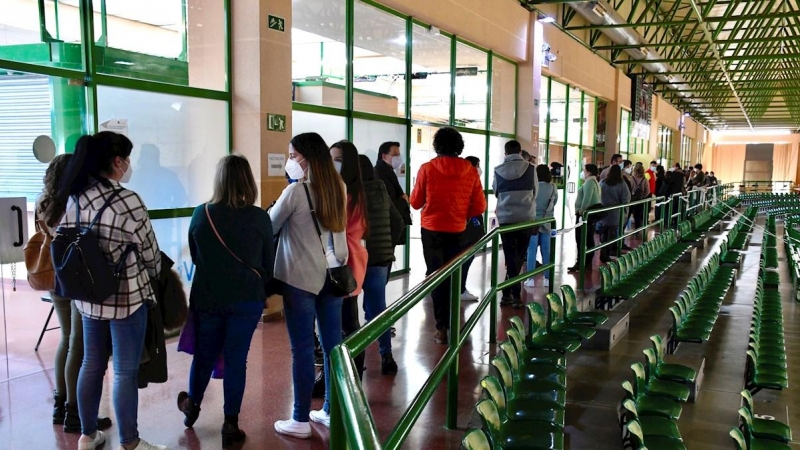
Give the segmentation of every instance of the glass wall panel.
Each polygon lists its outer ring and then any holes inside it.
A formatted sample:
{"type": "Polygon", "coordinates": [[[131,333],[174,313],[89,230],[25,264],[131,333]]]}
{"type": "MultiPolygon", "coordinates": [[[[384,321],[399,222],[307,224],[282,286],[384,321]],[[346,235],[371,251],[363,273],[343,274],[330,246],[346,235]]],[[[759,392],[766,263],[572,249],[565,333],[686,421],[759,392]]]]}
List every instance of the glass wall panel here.
{"type": "Polygon", "coordinates": [[[596,107],[596,98],[587,94],[584,96],[583,109],[583,122],[582,139],[581,143],[583,147],[594,147],[595,133],[596,107]]]}
{"type": "Polygon", "coordinates": [[[451,58],[451,38],[432,33],[429,29],[414,24],[413,31],[413,58],[411,80],[412,78],[412,104],[411,111],[412,119],[419,121],[445,124],[449,123],[451,82],[450,72],[451,58]]]}
{"type": "MultiPolygon", "coordinates": [[[[550,101],[550,128],[549,139],[551,143],[550,156],[550,161],[554,161],[552,153],[553,153],[552,142],[559,142],[563,143],[565,139],[565,135],[567,119],[566,114],[567,92],[567,86],[554,80],[551,82],[550,101]]],[[[559,157],[558,161],[562,161],[559,157]]]]}
{"type": "Polygon", "coordinates": [[[129,187],[141,195],[148,209],[165,209],[195,206],[209,200],[213,190],[212,181],[218,160],[228,154],[227,104],[223,101],[195,98],[109,87],[98,86],[98,117],[101,125],[111,121],[125,121],[128,136],[134,144],[131,160],[134,172],[129,187]]]}
{"type": "Polygon", "coordinates": [[[4,0],[0,6],[0,59],[5,59],[36,64],[77,69],[82,68],[80,38],[81,40],[78,0],[71,2],[44,0],[44,17],[40,17],[38,0],[4,0]]]}
{"type": "Polygon", "coordinates": [[[314,132],[319,134],[325,141],[328,146],[334,143],[347,138],[347,123],[345,117],[336,116],[305,112],[301,111],[292,111],[292,135],[308,132],[314,132]]]}
{"type": "MultiPolygon", "coordinates": [[[[541,98],[539,104],[539,127],[540,139],[544,141],[547,139],[547,128],[548,114],[551,110],[550,107],[550,94],[548,86],[550,78],[542,78],[540,93],[541,98]]],[[[544,152],[544,146],[541,146],[542,152],[544,152]]]]}
{"type": "Polygon", "coordinates": [[[173,269],[178,272],[183,283],[184,288],[188,293],[191,286],[195,272],[189,249],[187,238],[191,217],[183,217],[179,218],[151,220],[160,250],[169,256],[175,262],[173,269]]]}
{"type": "MultiPolygon", "coordinates": [[[[505,144],[512,139],[498,136],[491,136],[489,139],[489,161],[486,166],[489,173],[489,177],[488,184],[483,188],[487,190],[492,189],[494,181],[494,168],[504,162],[505,156],[505,144]]],[[[537,160],[541,161],[538,157],[537,160]]]]}
{"type": "Polygon", "coordinates": [[[151,80],[222,91],[226,89],[226,17],[223,0],[142,0],[134,2],[127,0],[105,0],[105,12],[100,1],[93,2],[94,12],[95,39],[98,47],[97,69],[99,73],[151,80]]]}
{"type": "Polygon", "coordinates": [[[345,93],[344,89],[347,63],[345,39],[345,0],[297,0],[292,2],[292,61],[293,101],[340,108],[345,108],[345,93]]]}
{"type": "Polygon", "coordinates": [[[570,88],[569,99],[569,106],[567,126],[568,128],[568,142],[575,145],[579,145],[582,134],[582,129],[584,128],[584,124],[588,121],[587,117],[583,114],[582,103],[582,94],[580,89],[574,88],[570,88]]]}
{"type": "MultiPolygon", "coordinates": [[[[434,135],[440,127],[414,124],[412,127],[412,141],[410,147],[410,169],[408,173],[411,178],[411,188],[413,191],[416,181],[416,176],[423,164],[436,157],[432,144],[434,135]]],[[[411,238],[420,239],[420,227],[415,224],[420,224],[420,211],[412,209],[411,212],[412,220],[415,225],[412,226],[410,232],[411,238]]]]}
{"type": "MultiPolygon", "coordinates": [[[[478,134],[461,132],[461,135],[464,141],[465,146],[461,156],[463,158],[470,156],[477,157],[480,161],[480,165],[481,173],[480,177],[482,185],[483,185],[487,171],[490,171],[489,163],[487,163],[485,155],[486,153],[486,141],[487,137],[483,134],[478,134]]],[[[483,189],[488,189],[485,185],[483,189]]]]}
{"type": "Polygon", "coordinates": [[[484,130],[486,128],[487,110],[486,105],[488,86],[488,54],[460,42],[457,45],[456,61],[455,110],[454,123],[459,126],[484,130]]]}
{"type": "Polygon", "coordinates": [[[624,109],[621,109],[621,118],[619,138],[619,153],[626,157],[627,157],[630,152],[631,139],[630,132],[630,112],[624,109]]]}
{"type": "Polygon", "coordinates": [[[514,134],[516,126],[516,65],[497,57],[493,57],[492,65],[491,130],[514,134]]]}
{"type": "Polygon", "coordinates": [[[356,0],[355,4],[354,37],[354,109],[382,115],[405,117],[406,28],[406,20],[356,0]]]}

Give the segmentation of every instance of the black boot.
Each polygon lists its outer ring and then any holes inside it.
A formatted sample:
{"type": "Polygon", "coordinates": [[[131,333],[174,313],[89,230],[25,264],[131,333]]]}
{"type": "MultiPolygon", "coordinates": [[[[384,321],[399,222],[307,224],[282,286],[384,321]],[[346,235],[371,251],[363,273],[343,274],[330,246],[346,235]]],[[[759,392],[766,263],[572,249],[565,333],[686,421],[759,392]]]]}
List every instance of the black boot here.
{"type": "Polygon", "coordinates": [[[238,426],[238,415],[225,415],[225,420],[221,429],[222,439],[222,447],[227,448],[242,442],[246,439],[246,434],[238,426]]]}
{"type": "Polygon", "coordinates": [[[52,419],[52,423],[58,425],[63,425],[65,417],[65,397],[58,395],[58,391],[54,391],[54,405],[52,419]]]}
{"type": "Polygon", "coordinates": [[[395,375],[398,371],[398,367],[393,357],[392,353],[387,353],[381,356],[381,373],[384,375],[395,375]]]}
{"type": "Polygon", "coordinates": [[[188,428],[192,428],[199,416],[201,410],[200,406],[194,403],[187,392],[181,391],[178,396],[177,401],[178,409],[185,414],[184,425],[188,428]]]}
{"type": "MultiPolygon", "coordinates": [[[[82,428],[77,404],[73,403],[65,403],[65,416],[63,424],[65,433],[80,433],[82,428]]],[[[106,417],[97,417],[97,426],[98,430],[106,430],[112,426],[112,422],[110,418],[106,417]]]]}
{"type": "Polygon", "coordinates": [[[312,398],[324,398],[326,390],[325,383],[325,379],[324,370],[320,370],[315,380],[312,392],[312,398]]]}

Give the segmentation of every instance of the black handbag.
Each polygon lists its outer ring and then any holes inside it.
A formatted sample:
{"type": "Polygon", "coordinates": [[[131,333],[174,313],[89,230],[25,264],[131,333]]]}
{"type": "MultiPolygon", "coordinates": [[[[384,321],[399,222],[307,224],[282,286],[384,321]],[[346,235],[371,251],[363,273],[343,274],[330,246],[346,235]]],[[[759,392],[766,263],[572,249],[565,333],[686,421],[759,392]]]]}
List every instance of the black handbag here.
{"type": "Polygon", "coordinates": [[[332,295],[336,297],[347,297],[357,289],[357,284],[350,267],[346,265],[332,268],[327,266],[327,259],[325,256],[325,248],[323,243],[321,229],[316,214],[307,184],[303,184],[311,212],[312,217],[319,239],[324,258],[326,258],[327,275],[332,295]]]}

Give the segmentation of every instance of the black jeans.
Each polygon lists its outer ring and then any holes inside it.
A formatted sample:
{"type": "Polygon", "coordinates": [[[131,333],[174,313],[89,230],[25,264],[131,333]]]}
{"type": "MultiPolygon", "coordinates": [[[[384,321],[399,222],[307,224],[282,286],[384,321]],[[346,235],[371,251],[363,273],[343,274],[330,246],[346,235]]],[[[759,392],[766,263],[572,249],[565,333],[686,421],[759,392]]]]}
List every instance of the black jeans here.
{"type": "MultiPolygon", "coordinates": [[[[603,225],[601,235],[601,243],[605,243],[613,240],[617,238],[619,231],[619,225],[603,225]]],[[[618,242],[609,246],[605,247],[600,250],[601,254],[600,256],[602,262],[607,262],[610,260],[610,256],[616,255],[618,246],[618,242]]]]}
{"type": "MultiPolygon", "coordinates": [[[[421,237],[426,268],[426,275],[430,275],[453,259],[463,250],[462,233],[452,233],[432,231],[422,228],[421,237]]],[[[450,316],[450,280],[449,278],[438,285],[431,294],[433,303],[436,326],[438,330],[449,328],[450,316]]]]}
{"type": "MultiPolygon", "coordinates": [[[[595,242],[596,226],[597,221],[594,216],[589,216],[589,222],[585,223],[582,227],[575,230],[576,246],[577,251],[576,254],[576,266],[580,267],[580,251],[582,247],[582,239],[583,227],[587,227],[586,236],[586,244],[585,249],[590,249],[596,246],[595,242]]],[[[593,252],[586,252],[585,259],[585,267],[591,269],[594,254],[593,252]]],[[[580,221],[581,216],[576,216],[576,223],[580,221]]]]}
{"type": "MultiPolygon", "coordinates": [[[[505,260],[507,277],[510,279],[519,275],[521,268],[526,257],[532,231],[528,229],[502,233],[501,238],[505,260]]],[[[521,284],[517,283],[502,292],[504,296],[511,295],[516,298],[519,298],[521,294],[521,284]]]]}

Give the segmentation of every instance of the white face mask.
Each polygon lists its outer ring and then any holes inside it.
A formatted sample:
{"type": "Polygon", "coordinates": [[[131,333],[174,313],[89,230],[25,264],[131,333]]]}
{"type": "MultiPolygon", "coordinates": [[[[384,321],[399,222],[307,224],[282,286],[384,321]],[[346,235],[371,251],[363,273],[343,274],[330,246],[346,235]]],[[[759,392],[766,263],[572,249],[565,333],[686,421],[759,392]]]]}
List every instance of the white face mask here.
{"type": "Polygon", "coordinates": [[[676,170],[674,169],[676,168],[672,167],[668,169],[670,173],[671,172],[673,172],[676,170]]]}
{"type": "Polygon", "coordinates": [[[581,180],[585,180],[586,177],[585,172],[581,172],[579,176],[581,180]]]}
{"type": "Polygon", "coordinates": [[[133,171],[132,165],[127,161],[125,161],[127,165],[127,169],[124,171],[123,175],[119,181],[121,183],[129,183],[131,179],[133,171]]]}
{"type": "Polygon", "coordinates": [[[482,176],[482,172],[480,168],[481,167],[476,167],[476,169],[480,178],[481,174],[482,176]]]}
{"type": "Polygon", "coordinates": [[[631,167],[627,167],[629,168],[625,169],[625,173],[627,174],[631,174],[632,173],[632,169],[631,167]]]}
{"type": "Polygon", "coordinates": [[[651,171],[655,172],[657,170],[657,166],[650,166],[651,171]]]}
{"type": "Polygon", "coordinates": [[[286,173],[288,174],[291,179],[298,180],[302,179],[305,175],[305,171],[302,167],[299,162],[293,159],[289,158],[286,162],[285,169],[286,173]]]}
{"type": "Polygon", "coordinates": [[[340,161],[333,161],[334,166],[337,172],[337,173],[341,174],[342,166],[342,162],[340,161]]]}
{"type": "Polygon", "coordinates": [[[404,162],[400,155],[397,155],[392,157],[391,164],[392,168],[396,170],[400,169],[404,162]]]}

